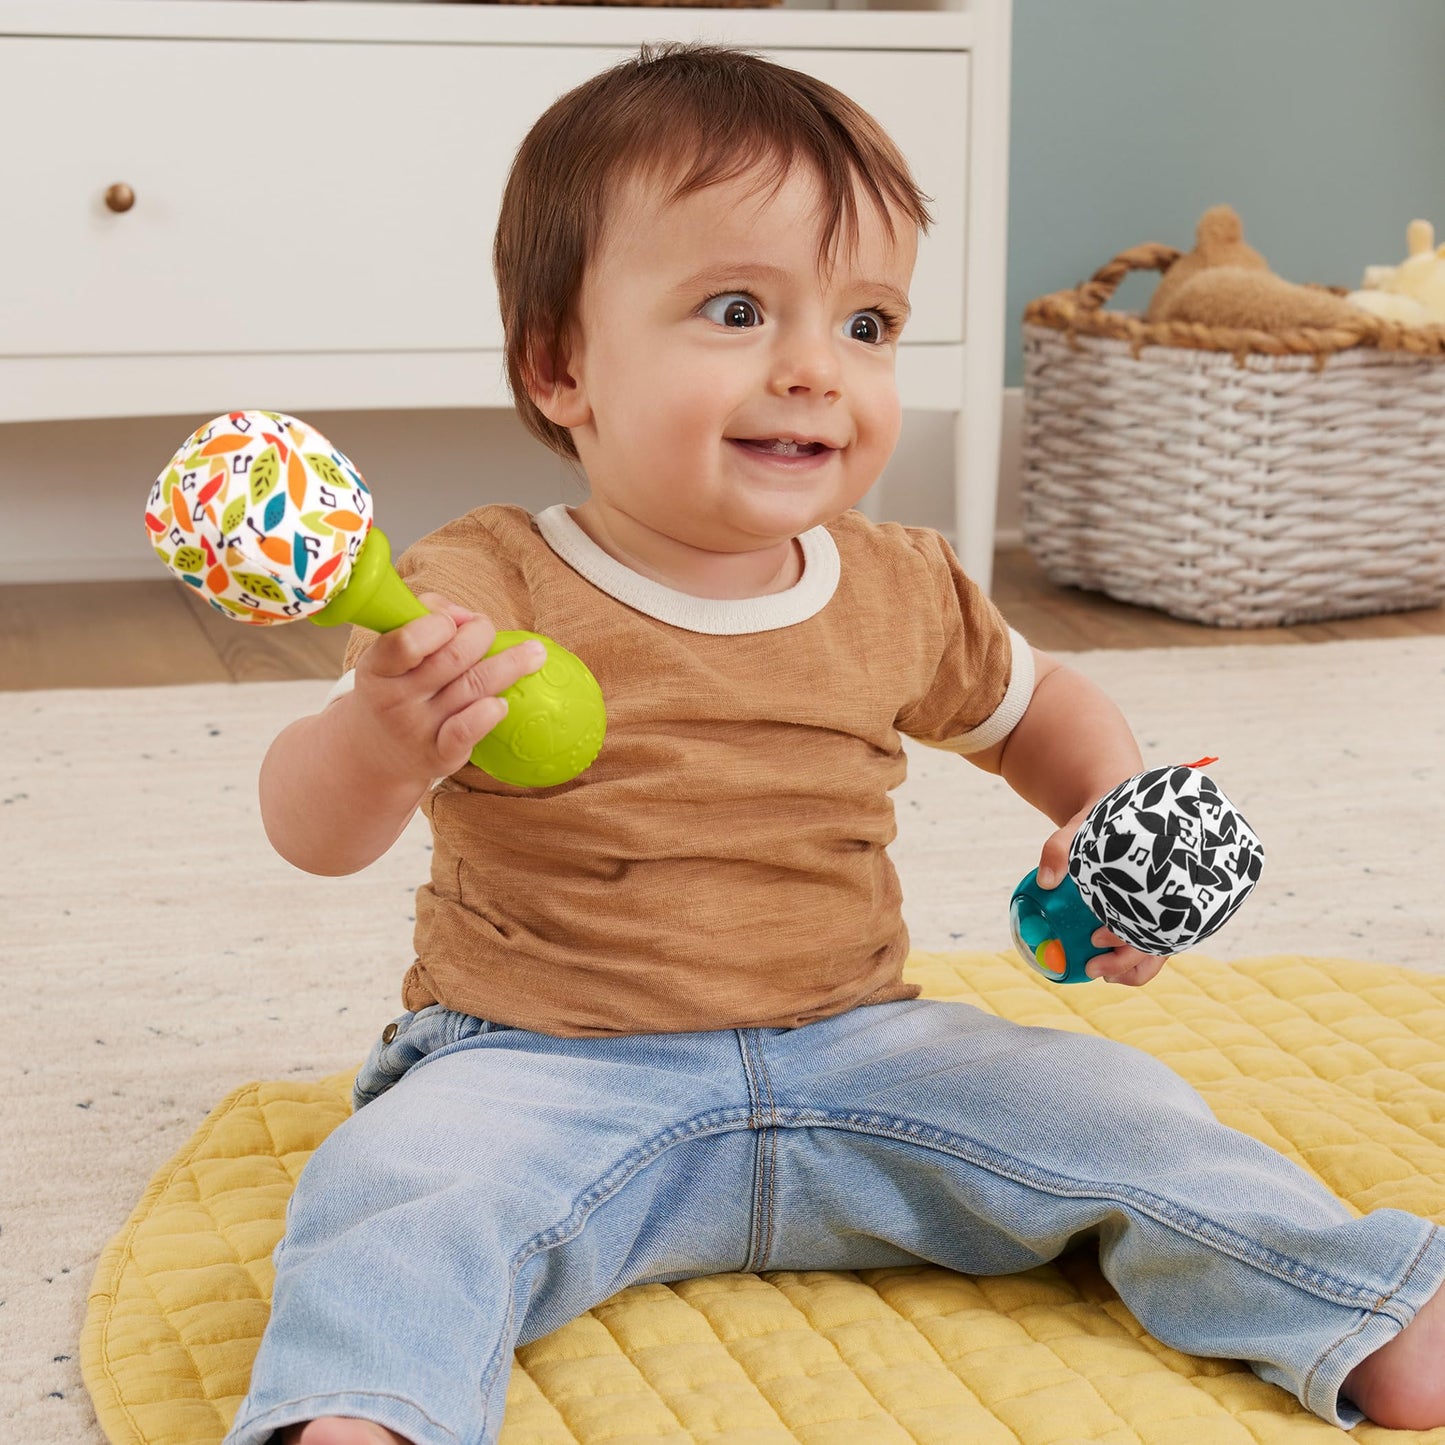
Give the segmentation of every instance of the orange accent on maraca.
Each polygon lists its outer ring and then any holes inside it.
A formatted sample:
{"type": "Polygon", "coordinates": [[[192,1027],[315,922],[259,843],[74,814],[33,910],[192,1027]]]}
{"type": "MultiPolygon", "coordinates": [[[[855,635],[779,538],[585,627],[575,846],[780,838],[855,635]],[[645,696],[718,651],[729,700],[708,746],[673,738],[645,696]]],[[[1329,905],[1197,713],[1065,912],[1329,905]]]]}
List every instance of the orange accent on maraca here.
{"type": "Polygon", "coordinates": [[[1199,768],[1219,761],[1218,757],[1204,757],[1195,762],[1184,765],[1191,769],[1199,768]]]}
{"type": "Polygon", "coordinates": [[[222,455],[243,449],[251,442],[249,437],[232,434],[227,434],[216,438],[209,442],[201,449],[199,454],[204,457],[222,455]]]}
{"type": "Polygon", "coordinates": [[[1064,948],[1058,939],[1049,939],[1039,945],[1035,952],[1035,956],[1041,967],[1051,973],[1062,976],[1067,971],[1067,960],[1064,948]]]}
{"type": "Polygon", "coordinates": [[[229,585],[229,574],[223,566],[217,564],[207,574],[205,581],[206,587],[213,592],[218,593],[223,592],[229,585]]]}
{"type": "Polygon", "coordinates": [[[287,462],[287,483],[289,499],[298,510],[304,503],[307,479],[305,467],[299,452],[291,450],[287,462]]]}
{"type": "Polygon", "coordinates": [[[277,538],[268,536],[262,539],[259,544],[260,550],[271,560],[281,566],[288,566],[292,560],[292,550],[291,546],[277,538]]]}
{"type": "Polygon", "coordinates": [[[176,521],[183,531],[190,532],[194,530],[190,514],[180,487],[174,487],[171,499],[176,521]]]}
{"type": "Polygon", "coordinates": [[[323,519],[326,523],[338,529],[350,532],[359,530],[363,524],[362,518],[353,512],[347,511],[335,511],[324,515],[323,519]]]}
{"type": "Polygon", "coordinates": [[[319,585],[325,581],[340,564],[345,553],[338,551],[313,574],[313,584],[319,585]]]}

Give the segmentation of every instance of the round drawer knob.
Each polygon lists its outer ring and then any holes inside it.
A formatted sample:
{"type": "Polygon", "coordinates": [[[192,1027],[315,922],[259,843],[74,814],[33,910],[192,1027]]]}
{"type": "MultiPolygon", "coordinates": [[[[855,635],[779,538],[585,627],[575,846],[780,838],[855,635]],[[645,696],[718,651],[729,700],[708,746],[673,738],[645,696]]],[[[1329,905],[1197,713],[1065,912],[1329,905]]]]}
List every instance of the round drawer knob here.
{"type": "Polygon", "coordinates": [[[112,212],[123,213],[130,210],[135,203],[135,194],[132,188],[124,183],[116,183],[108,187],[104,196],[105,204],[112,212]]]}

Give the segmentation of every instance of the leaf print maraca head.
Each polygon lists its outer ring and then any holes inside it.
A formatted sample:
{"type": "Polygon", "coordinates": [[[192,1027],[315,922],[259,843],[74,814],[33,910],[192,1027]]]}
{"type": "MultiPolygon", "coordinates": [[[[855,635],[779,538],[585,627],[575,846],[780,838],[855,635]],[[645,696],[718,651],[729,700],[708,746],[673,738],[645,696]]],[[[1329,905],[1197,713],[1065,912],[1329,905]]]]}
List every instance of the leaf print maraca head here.
{"type": "Polygon", "coordinates": [[[219,610],[243,622],[264,625],[291,621],[319,613],[346,584],[372,523],[371,497],[365,481],[349,459],[315,429],[283,413],[267,411],[236,411],[216,418],[195,431],[178,450],[151,488],[144,515],[148,538],[166,567],[219,610]]]}

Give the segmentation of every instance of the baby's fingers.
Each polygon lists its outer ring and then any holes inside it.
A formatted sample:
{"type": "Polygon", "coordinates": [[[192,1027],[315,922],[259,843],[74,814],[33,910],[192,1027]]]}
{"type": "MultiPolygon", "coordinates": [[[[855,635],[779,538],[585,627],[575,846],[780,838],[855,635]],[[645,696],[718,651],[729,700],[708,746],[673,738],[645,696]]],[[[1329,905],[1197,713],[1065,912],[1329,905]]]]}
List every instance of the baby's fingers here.
{"type": "Polygon", "coordinates": [[[1167,958],[1143,953],[1107,930],[1099,929],[1091,938],[1095,946],[1110,948],[1109,952],[1092,957],[1085,966],[1085,971],[1090,977],[1128,986],[1139,986],[1152,980],[1161,970],[1167,958]]]}
{"type": "Polygon", "coordinates": [[[442,594],[428,592],[419,594],[418,599],[429,612],[449,616],[458,627],[479,615],[453,602],[442,594]]]}
{"type": "MultiPolygon", "coordinates": [[[[453,679],[438,692],[436,700],[442,711],[450,717],[470,709],[479,699],[491,698],[505,691],[521,679],[537,671],[546,663],[546,653],[543,645],[533,639],[504,649],[491,656],[483,656],[453,679]]],[[[489,725],[494,727],[498,717],[489,725]]]]}
{"type": "Polygon", "coordinates": [[[500,695],[522,678],[539,670],[546,662],[546,649],[539,641],[530,640],[509,647],[479,662],[440,693],[436,701],[446,716],[437,732],[437,747],[449,770],[453,771],[465,761],[472,748],[498,725],[508,712],[508,700],[500,695]]]}
{"type": "Polygon", "coordinates": [[[1069,849],[1076,829],[1073,820],[1067,825],[1055,831],[1045,843],[1041,851],[1037,874],[1037,880],[1040,886],[1046,889],[1054,888],[1068,872],[1069,849]]]}
{"type": "Polygon", "coordinates": [[[445,612],[435,611],[408,622],[396,630],[383,634],[365,653],[358,666],[379,677],[394,678],[405,676],[448,644],[458,632],[458,622],[445,612]]]}
{"type": "Polygon", "coordinates": [[[507,699],[495,696],[484,696],[460,711],[446,718],[437,731],[436,740],[437,753],[445,773],[454,772],[466,762],[476,744],[496,727],[508,713],[507,699]]]}

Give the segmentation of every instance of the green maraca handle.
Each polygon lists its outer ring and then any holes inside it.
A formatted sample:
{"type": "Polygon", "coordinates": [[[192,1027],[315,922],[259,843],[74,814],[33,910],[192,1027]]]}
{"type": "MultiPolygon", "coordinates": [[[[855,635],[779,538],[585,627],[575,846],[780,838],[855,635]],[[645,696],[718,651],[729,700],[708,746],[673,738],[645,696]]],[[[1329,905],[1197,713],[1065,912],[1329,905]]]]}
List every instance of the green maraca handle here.
{"type": "MultiPolygon", "coordinates": [[[[499,632],[488,656],[535,636],[548,648],[548,664],[540,675],[523,679],[502,693],[510,708],[507,718],[472,749],[471,762],[494,778],[519,786],[540,787],[570,781],[594,761],[605,735],[605,710],[598,682],[582,662],[550,639],[533,632],[499,632]]],[[[309,620],[322,626],[354,623],[380,633],[394,630],[428,612],[391,565],[389,540],[373,525],[358,555],[346,586],[309,620]]]]}
{"type": "Polygon", "coordinates": [[[390,541],[379,527],[372,526],[355,561],[345,587],[309,620],[321,626],[356,624],[377,632],[388,632],[427,614],[427,610],[402,580],[391,564],[390,541]]]}
{"type": "MultiPolygon", "coordinates": [[[[390,541],[381,529],[373,524],[354,563],[346,586],[309,620],[321,626],[358,625],[380,633],[395,630],[429,612],[392,567],[390,541]]],[[[472,759],[479,767],[482,763],[482,746],[480,742],[473,751],[472,759]]]]}

